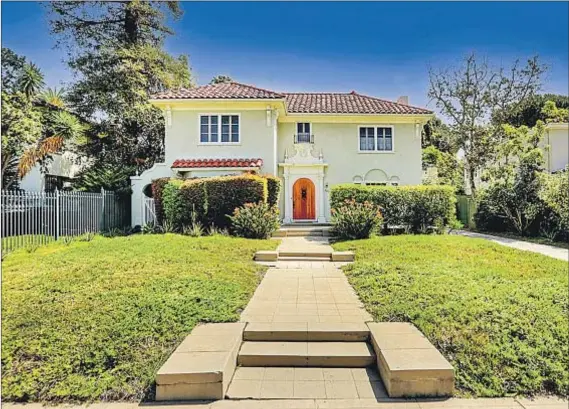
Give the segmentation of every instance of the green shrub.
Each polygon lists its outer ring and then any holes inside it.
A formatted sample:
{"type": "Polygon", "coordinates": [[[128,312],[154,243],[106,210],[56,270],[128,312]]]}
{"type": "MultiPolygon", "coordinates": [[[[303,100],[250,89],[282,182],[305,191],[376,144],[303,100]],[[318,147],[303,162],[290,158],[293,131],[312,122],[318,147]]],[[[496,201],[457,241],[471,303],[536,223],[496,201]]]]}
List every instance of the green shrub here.
{"type": "Polygon", "coordinates": [[[360,203],[353,200],[346,200],[342,206],[332,209],[332,222],[334,235],[339,238],[348,240],[369,238],[374,233],[378,231],[383,222],[383,218],[381,214],[379,206],[372,204],[369,202],[360,203]]]}
{"type": "Polygon", "coordinates": [[[266,179],[258,176],[248,174],[239,176],[217,177],[203,179],[206,185],[208,209],[206,225],[214,225],[220,228],[224,228],[230,226],[230,221],[229,216],[233,213],[235,209],[242,206],[247,203],[267,202],[268,191],[266,179]]]}
{"type": "Polygon", "coordinates": [[[569,238],[569,166],[563,171],[552,175],[544,174],[542,180],[542,188],[540,192],[540,196],[549,212],[554,224],[558,227],[560,238],[565,239],[569,238]]]}
{"type": "Polygon", "coordinates": [[[261,201],[257,203],[248,203],[243,206],[236,208],[232,216],[228,217],[231,221],[231,231],[235,236],[254,239],[265,239],[271,237],[272,233],[279,228],[279,213],[276,206],[270,206],[266,203],[261,201]]]}
{"type": "Polygon", "coordinates": [[[156,222],[158,225],[162,225],[164,218],[164,212],[162,204],[162,192],[167,183],[169,182],[170,178],[160,178],[152,181],[151,186],[152,190],[152,194],[154,199],[155,212],[156,222]]]}
{"type": "Polygon", "coordinates": [[[181,228],[188,220],[186,208],[184,205],[180,192],[183,181],[178,179],[171,179],[164,187],[162,190],[162,207],[164,216],[161,225],[167,222],[171,224],[176,228],[181,228]]]}
{"type": "Polygon", "coordinates": [[[279,202],[279,198],[281,189],[281,179],[275,176],[270,175],[266,175],[262,176],[267,180],[267,186],[268,192],[267,203],[271,206],[278,206],[279,202]]]}
{"type": "Polygon", "coordinates": [[[177,231],[182,231],[183,227],[192,224],[192,215],[195,211],[197,220],[202,226],[214,226],[221,229],[229,227],[230,222],[229,217],[236,208],[248,203],[266,202],[268,194],[267,179],[258,176],[246,174],[238,176],[216,177],[186,180],[176,179],[171,179],[162,187],[160,200],[155,198],[155,203],[159,201],[163,214],[161,226],[166,221],[172,224],[177,231]]]}
{"type": "Polygon", "coordinates": [[[366,186],[350,184],[334,186],[331,191],[331,209],[338,209],[348,200],[354,200],[359,203],[368,202],[380,207],[386,226],[401,226],[414,232],[425,231],[427,227],[439,224],[441,219],[444,225],[451,225],[456,219],[456,199],[453,188],[449,186],[402,186],[398,187],[378,186],[366,186]]]}

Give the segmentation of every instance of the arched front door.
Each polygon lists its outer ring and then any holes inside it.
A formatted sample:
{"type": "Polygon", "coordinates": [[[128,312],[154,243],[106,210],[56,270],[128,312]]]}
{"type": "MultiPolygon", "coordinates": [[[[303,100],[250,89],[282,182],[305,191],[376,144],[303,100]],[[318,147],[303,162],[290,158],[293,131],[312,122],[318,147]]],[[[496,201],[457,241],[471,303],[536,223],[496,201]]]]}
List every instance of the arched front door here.
{"type": "Polygon", "coordinates": [[[315,187],[313,182],[309,179],[305,178],[301,178],[296,181],[293,186],[293,220],[315,220],[315,187]]]}

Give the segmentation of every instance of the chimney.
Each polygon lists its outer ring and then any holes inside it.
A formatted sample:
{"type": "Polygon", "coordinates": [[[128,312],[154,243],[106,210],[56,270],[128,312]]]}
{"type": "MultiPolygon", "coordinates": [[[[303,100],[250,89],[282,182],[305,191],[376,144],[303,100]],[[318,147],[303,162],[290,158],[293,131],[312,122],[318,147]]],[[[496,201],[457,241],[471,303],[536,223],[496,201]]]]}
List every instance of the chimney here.
{"type": "Polygon", "coordinates": [[[397,103],[400,104],[407,105],[409,104],[409,100],[408,96],[401,96],[397,99],[397,103]]]}

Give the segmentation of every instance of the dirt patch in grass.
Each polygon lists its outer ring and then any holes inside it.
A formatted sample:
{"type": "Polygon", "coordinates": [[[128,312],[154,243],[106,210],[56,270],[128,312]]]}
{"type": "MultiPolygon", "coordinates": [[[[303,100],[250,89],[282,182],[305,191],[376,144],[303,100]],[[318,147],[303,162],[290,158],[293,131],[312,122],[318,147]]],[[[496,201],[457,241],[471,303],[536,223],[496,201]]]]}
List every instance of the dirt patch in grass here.
{"type": "Polygon", "coordinates": [[[14,401],[71,401],[141,399],[146,393],[151,395],[155,372],[184,337],[198,322],[225,322],[238,320],[239,312],[248,303],[266,268],[252,262],[254,251],[276,248],[276,241],[247,240],[220,236],[197,238],[167,234],[108,238],[96,237],[92,242],[55,243],[38,249],[32,253],[21,250],[7,256],[2,265],[2,399],[14,401]]]}
{"type": "Polygon", "coordinates": [[[336,250],[352,250],[356,252],[356,263],[345,267],[344,271],[368,310],[379,321],[408,321],[416,325],[453,365],[456,371],[456,385],[462,395],[493,396],[548,394],[564,395],[569,385],[569,367],[568,284],[567,263],[542,255],[509,248],[483,240],[454,236],[406,236],[384,237],[334,244],[336,250]]]}

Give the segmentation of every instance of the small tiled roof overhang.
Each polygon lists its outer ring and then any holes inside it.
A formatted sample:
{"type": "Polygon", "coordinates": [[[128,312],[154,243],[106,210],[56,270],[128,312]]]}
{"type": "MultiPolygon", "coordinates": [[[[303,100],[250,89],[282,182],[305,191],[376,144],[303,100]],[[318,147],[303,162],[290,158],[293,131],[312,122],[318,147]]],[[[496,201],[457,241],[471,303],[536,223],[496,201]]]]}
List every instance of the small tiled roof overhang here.
{"type": "Polygon", "coordinates": [[[405,115],[428,114],[432,114],[432,111],[409,105],[385,100],[373,97],[362,95],[353,91],[349,93],[287,93],[285,99],[288,113],[311,114],[399,114],[405,115]]]}
{"type": "Polygon", "coordinates": [[[167,91],[154,95],[152,98],[158,100],[163,99],[283,99],[284,95],[268,90],[244,84],[233,82],[228,83],[211,84],[190,89],[181,88],[181,89],[167,91]]]}
{"type": "Polygon", "coordinates": [[[249,159],[178,159],[174,161],[172,168],[260,168],[263,164],[263,160],[259,158],[253,158],[249,159]]]}

